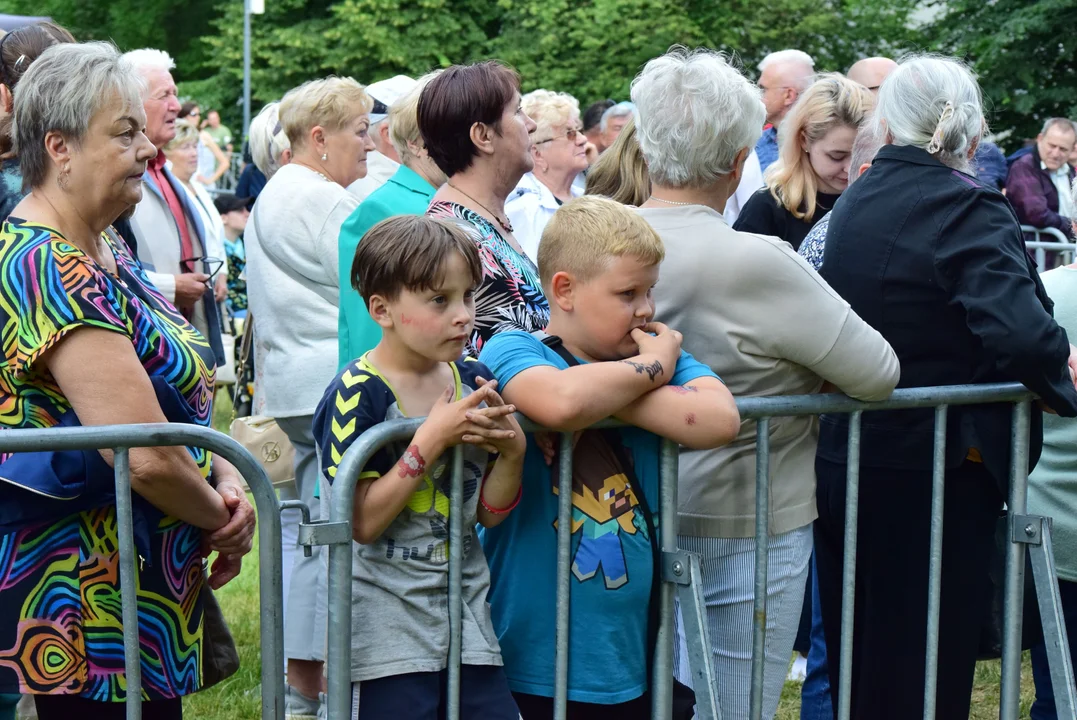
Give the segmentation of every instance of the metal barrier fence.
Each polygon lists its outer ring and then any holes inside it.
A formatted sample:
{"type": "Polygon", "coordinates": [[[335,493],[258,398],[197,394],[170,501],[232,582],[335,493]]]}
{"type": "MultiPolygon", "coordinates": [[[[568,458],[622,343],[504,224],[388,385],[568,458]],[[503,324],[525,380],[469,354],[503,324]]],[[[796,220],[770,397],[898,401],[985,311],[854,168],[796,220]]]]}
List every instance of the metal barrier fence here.
{"type": "Polygon", "coordinates": [[[1037,228],[1023,224],[1020,229],[1027,235],[1033,235],[1034,241],[1026,241],[1026,247],[1034,251],[1037,266],[1040,272],[1047,270],[1046,264],[1046,253],[1050,251],[1059,252],[1067,263],[1073,262],[1075,250],[1077,250],[1077,246],[1071,241],[1059,230],[1055,228],[1037,228]],[[1054,240],[1041,240],[1044,235],[1054,238],[1054,240]]]}
{"type": "Polygon", "coordinates": [[[282,596],[281,526],[279,502],[266,473],[250,453],[229,437],[210,429],[187,424],[154,424],[42,429],[17,429],[0,432],[0,453],[58,450],[90,450],[111,449],[115,452],[116,509],[118,532],[118,555],[127,696],[126,717],[130,720],[141,719],[141,675],[139,645],[137,596],[126,590],[137,586],[137,554],[134,543],[129,452],[131,448],[173,446],[201,447],[230,461],[248,484],[254,497],[258,515],[261,622],[261,694],[263,719],[284,720],[284,683],[281,669],[284,663],[282,596]]]}
{"type": "MultiPolygon", "coordinates": [[[[1042,518],[1026,515],[1028,442],[1031,394],[1021,384],[901,389],[885,402],[865,403],[837,394],[738,399],[742,419],[758,422],[756,494],[756,566],[750,718],[761,718],[767,605],[766,598],[769,478],[769,431],[771,418],[839,413],[850,413],[838,719],[848,720],[850,713],[861,416],[873,410],[935,408],[932,519],[930,542],[927,645],[924,718],[934,719],[941,589],[943,510],[947,410],[951,406],[991,403],[1013,403],[1011,493],[1008,503],[1011,539],[1006,567],[1000,720],[1016,720],[1020,690],[1022,595],[1026,547],[1031,552],[1059,717],[1074,717],[1077,699],[1054,570],[1049,524],[1042,518]]],[[[720,718],[699,583],[699,557],[676,549],[677,503],[677,446],[664,440],[660,460],[660,515],[662,563],[659,631],[652,676],[653,719],[670,720],[672,711],[673,593],[677,590],[685,623],[698,717],[707,720],[720,718]]],[[[329,720],[343,720],[349,716],[351,697],[350,666],[352,553],[351,516],[358,475],[369,459],[388,443],[410,439],[423,419],[387,421],[365,432],[344,455],[335,477],[328,521],[303,524],[299,530],[302,545],[329,545],[329,591],[327,663],[329,720]]],[[[559,505],[557,531],[558,565],[554,717],[563,720],[567,704],[571,526],[572,433],[561,434],[559,505]]],[[[449,532],[449,720],[459,719],[461,639],[462,453],[459,447],[454,453],[449,532]]],[[[541,430],[531,423],[522,423],[525,431],[541,430]]]]}

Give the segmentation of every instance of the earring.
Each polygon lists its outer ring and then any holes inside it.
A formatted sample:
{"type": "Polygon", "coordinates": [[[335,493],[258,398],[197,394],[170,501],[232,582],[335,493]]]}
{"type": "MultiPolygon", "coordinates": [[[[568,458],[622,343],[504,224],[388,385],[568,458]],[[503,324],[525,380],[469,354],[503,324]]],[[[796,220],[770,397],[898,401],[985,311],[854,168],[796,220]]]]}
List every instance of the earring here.
{"type": "Polygon", "coordinates": [[[62,191],[66,191],[68,187],[70,169],[69,165],[65,165],[62,171],[57,177],[57,185],[62,191]]]}
{"type": "Polygon", "coordinates": [[[323,162],[327,161],[328,157],[327,153],[323,153],[321,157],[321,159],[323,162]]]}

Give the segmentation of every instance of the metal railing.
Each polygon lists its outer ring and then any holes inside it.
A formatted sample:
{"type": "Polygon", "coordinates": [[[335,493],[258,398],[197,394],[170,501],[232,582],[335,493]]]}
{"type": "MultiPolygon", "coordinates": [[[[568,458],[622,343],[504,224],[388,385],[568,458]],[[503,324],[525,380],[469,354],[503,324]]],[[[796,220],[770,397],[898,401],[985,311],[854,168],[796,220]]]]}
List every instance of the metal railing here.
{"type": "Polygon", "coordinates": [[[258,514],[261,631],[261,695],[263,719],[284,720],[284,681],[280,670],[284,663],[282,600],[281,527],[279,502],[266,473],[253,456],[234,440],[214,430],[188,424],[153,424],[41,429],[17,429],[0,431],[0,453],[49,451],[113,449],[118,533],[118,556],[127,698],[126,711],[128,720],[141,719],[141,679],[137,595],[126,590],[137,586],[137,554],[134,542],[129,450],[133,448],[173,446],[200,447],[224,458],[234,465],[253,493],[258,514]]]}
{"type": "MultiPolygon", "coordinates": [[[[1016,720],[1020,690],[1022,596],[1025,547],[1033,550],[1033,562],[1059,716],[1073,717],[1077,699],[1059,602],[1048,523],[1026,514],[1031,393],[1019,384],[901,389],[885,402],[866,403],[840,395],[819,395],[743,398],[736,401],[742,420],[757,421],[755,588],[750,718],[757,720],[762,714],[768,536],[769,460],[770,418],[840,413],[850,413],[838,716],[839,720],[849,720],[852,683],[853,631],[861,418],[864,411],[934,408],[936,423],[932,475],[932,517],[930,539],[927,645],[923,718],[934,719],[937,678],[947,411],[952,406],[992,403],[1013,403],[1011,493],[1008,503],[1012,542],[1006,559],[1001,720],[1016,720]]],[[[672,714],[673,592],[678,590],[685,624],[699,719],[721,718],[699,583],[699,557],[677,550],[676,541],[677,499],[677,446],[663,440],[660,461],[660,514],[662,565],[659,630],[652,675],[653,719],[668,720],[672,714]]],[[[334,479],[329,521],[301,525],[300,544],[329,544],[328,672],[327,703],[330,720],[345,720],[351,708],[350,673],[352,550],[351,518],[357,479],[366,462],[386,444],[410,439],[423,420],[418,418],[383,422],[364,433],[344,455],[334,479]]],[[[561,434],[557,540],[558,563],[554,719],[563,720],[567,704],[571,526],[572,433],[561,434]]],[[[454,450],[450,514],[448,704],[448,720],[459,719],[461,637],[462,449],[454,450]]],[[[527,433],[542,429],[525,421],[521,424],[527,433]]]]}
{"type": "Polygon", "coordinates": [[[1036,239],[1025,243],[1027,248],[1034,251],[1037,266],[1040,272],[1047,270],[1047,251],[1059,252],[1066,263],[1072,263],[1077,245],[1066,237],[1064,233],[1055,228],[1037,228],[1022,224],[1021,229],[1024,234],[1031,235],[1036,239]],[[1054,238],[1054,240],[1041,240],[1044,235],[1054,238]]]}

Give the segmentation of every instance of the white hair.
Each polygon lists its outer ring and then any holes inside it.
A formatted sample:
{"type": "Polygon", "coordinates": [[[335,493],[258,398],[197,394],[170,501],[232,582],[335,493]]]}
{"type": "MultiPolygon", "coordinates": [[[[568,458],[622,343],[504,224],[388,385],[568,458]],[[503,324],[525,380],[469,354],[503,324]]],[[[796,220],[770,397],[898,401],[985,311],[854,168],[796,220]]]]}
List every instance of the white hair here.
{"type": "Polygon", "coordinates": [[[761,73],[769,66],[785,65],[792,66],[800,72],[791,77],[790,82],[797,83],[795,89],[802,92],[810,85],[813,79],[815,63],[813,58],[804,51],[793,49],[785,49],[768,54],[758,65],[758,69],[761,73]]]}
{"type": "Polygon", "coordinates": [[[640,148],[647,162],[651,179],[658,184],[671,187],[705,187],[732,171],[738,152],[754,146],[760,137],[766,114],[760,91],[719,53],[704,49],[693,51],[676,46],[666,54],[648,62],[632,83],[631,96],[637,107],[637,135],[640,148]]]}
{"type": "Polygon", "coordinates": [[[256,166],[269,180],[281,166],[281,161],[284,151],[290,149],[290,142],[282,127],[279,118],[279,102],[273,102],[266,105],[250,123],[248,134],[248,140],[253,161],[256,166]]]}
{"type": "Polygon", "coordinates": [[[1058,127],[1063,133],[1073,133],[1077,134],[1077,123],[1066,118],[1058,117],[1052,117],[1045,121],[1040,134],[1045,135],[1048,131],[1054,127],[1058,127]]]}
{"type": "Polygon", "coordinates": [[[123,55],[123,60],[143,76],[147,71],[159,70],[169,72],[175,68],[175,62],[167,52],[159,49],[145,48],[129,51],[123,55]]]}
{"type": "Polygon", "coordinates": [[[46,180],[51,159],[45,145],[45,136],[51,132],[58,132],[76,145],[82,140],[96,114],[117,100],[129,107],[141,108],[145,81],[133,68],[122,60],[119,52],[111,43],[101,42],[56,44],[46,49],[30,66],[20,80],[14,103],[14,149],[19,158],[20,168],[26,187],[38,187],[46,180]]]}
{"type": "Polygon", "coordinates": [[[874,115],[877,132],[882,139],[888,135],[892,144],[899,146],[913,146],[925,150],[949,167],[964,171],[971,170],[969,152],[987,130],[982,108],[982,94],[976,78],[968,67],[957,59],[931,55],[913,55],[903,59],[880,88],[874,115]]]}
{"type": "Polygon", "coordinates": [[[613,118],[617,118],[633,116],[636,111],[635,105],[631,102],[624,101],[611,106],[605,110],[600,120],[599,128],[601,132],[607,131],[608,121],[613,118]]]}

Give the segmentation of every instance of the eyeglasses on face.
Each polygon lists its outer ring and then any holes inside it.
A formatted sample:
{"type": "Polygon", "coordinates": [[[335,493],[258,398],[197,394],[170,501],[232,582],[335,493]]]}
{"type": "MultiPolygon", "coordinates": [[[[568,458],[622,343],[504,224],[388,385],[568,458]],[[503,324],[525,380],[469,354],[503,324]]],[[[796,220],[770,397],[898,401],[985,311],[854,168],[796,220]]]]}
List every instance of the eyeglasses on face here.
{"type": "Polygon", "coordinates": [[[568,129],[568,130],[563,133],[555,134],[554,136],[537,141],[533,144],[539,144],[556,140],[564,136],[570,143],[574,143],[579,135],[583,134],[583,128],[579,126],[568,129]]]}

